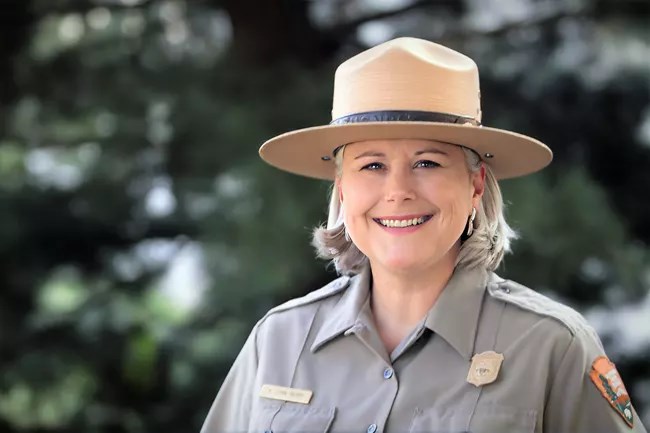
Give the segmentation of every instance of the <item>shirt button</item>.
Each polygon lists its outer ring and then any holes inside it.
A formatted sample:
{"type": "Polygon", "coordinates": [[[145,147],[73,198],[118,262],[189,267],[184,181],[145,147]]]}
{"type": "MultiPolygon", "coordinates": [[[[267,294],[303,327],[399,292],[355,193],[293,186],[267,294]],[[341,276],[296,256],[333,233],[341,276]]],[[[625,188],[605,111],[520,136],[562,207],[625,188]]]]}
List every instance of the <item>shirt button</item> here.
{"type": "Polygon", "coordinates": [[[375,433],[377,429],[377,425],[375,424],[371,424],[367,429],[367,433],[375,433]]]}
{"type": "Polygon", "coordinates": [[[383,373],[384,380],[385,379],[390,379],[393,375],[393,370],[390,368],[386,368],[383,373]]]}

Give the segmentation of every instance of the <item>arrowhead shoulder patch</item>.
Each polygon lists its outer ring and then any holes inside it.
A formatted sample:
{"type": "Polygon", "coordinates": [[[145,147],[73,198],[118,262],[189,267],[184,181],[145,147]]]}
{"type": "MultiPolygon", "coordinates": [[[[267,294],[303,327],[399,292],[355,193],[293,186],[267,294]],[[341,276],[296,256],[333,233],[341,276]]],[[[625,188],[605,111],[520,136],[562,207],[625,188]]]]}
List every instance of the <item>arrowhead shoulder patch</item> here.
{"type": "Polygon", "coordinates": [[[590,373],[590,378],[602,395],[609,403],[612,407],[623,419],[631,429],[633,426],[633,415],[631,401],[620,376],[614,364],[605,356],[600,356],[594,360],[590,373]]]}

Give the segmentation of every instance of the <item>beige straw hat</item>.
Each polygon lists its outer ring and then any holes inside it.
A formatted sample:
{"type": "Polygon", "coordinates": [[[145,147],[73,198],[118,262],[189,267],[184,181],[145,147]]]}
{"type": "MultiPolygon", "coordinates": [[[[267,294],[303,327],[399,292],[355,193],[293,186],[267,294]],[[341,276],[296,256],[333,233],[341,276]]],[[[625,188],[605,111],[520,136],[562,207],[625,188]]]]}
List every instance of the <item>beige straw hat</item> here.
{"type": "Polygon", "coordinates": [[[552,158],[552,151],[538,140],[514,132],[482,126],[478,68],[474,61],[465,55],[430,41],[413,38],[398,38],[371,48],[351,58],[340,65],[335,74],[332,121],[329,125],[312,127],[289,132],[270,139],[261,146],[259,153],[266,162],[288,172],[321,179],[333,179],[335,175],[334,152],[342,145],[372,139],[404,139],[409,138],[428,139],[464,146],[475,150],[491,168],[498,179],[506,179],[533,173],[548,165],[552,158]]]}

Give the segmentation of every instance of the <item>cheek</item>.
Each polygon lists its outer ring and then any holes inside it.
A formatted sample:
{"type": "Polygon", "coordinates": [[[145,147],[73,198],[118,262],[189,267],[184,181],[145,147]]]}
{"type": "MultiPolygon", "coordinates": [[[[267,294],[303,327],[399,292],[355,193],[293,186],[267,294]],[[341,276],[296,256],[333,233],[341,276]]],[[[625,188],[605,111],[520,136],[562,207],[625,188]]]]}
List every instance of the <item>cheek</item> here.
{"type": "Polygon", "coordinates": [[[462,190],[455,185],[442,185],[434,191],[428,194],[428,200],[436,206],[440,213],[439,223],[446,226],[455,226],[464,224],[466,217],[465,212],[466,207],[471,207],[471,203],[469,196],[467,199],[469,203],[465,203],[465,190],[462,190]]]}
{"type": "Polygon", "coordinates": [[[363,197],[354,198],[351,196],[345,201],[344,212],[345,222],[346,226],[352,230],[365,224],[369,211],[372,206],[363,199],[363,197]]]}
{"type": "Polygon", "coordinates": [[[377,202],[376,193],[377,187],[372,185],[367,182],[352,179],[349,180],[341,186],[341,191],[343,198],[343,206],[345,210],[346,218],[349,218],[362,216],[368,212],[377,202]]]}

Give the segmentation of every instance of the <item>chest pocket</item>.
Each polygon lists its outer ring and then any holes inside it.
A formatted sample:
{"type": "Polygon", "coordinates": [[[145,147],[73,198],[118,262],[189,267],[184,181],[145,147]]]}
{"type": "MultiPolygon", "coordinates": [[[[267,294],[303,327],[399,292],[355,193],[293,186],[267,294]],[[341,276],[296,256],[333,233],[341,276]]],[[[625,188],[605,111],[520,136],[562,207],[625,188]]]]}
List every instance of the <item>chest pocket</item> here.
{"type": "Polygon", "coordinates": [[[459,433],[463,432],[480,433],[534,433],[537,416],[537,410],[529,410],[494,404],[484,404],[477,407],[472,417],[469,430],[467,428],[468,419],[471,412],[460,408],[449,410],[417,410],[409,431],[413,433],[436,432],[449,432],[459,433]]]}
{"type": "Polygon", "coordinates": [[[259,408],[258,413],[253,415],[251,425],[248,431],[256,433],[272,432],[276,433],[328,433],[334,420],[336,410],[335,407],[329,407],[305,405],[287,402],[264,402],[259,408]]]}
{"type": "Polygon", "coordinates": [[[470,431],[474,433],[511,432],[534,432],[537,418],[537,410],[529,410],[494,404],[490,404],[477,407],[471,422],[470,431]]]}

